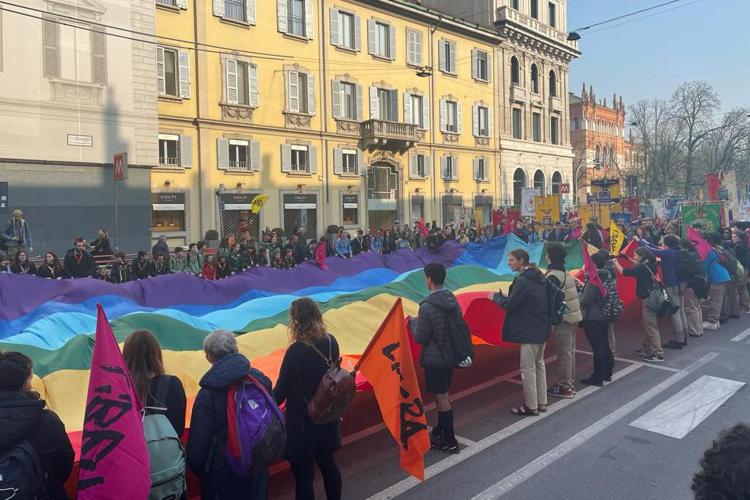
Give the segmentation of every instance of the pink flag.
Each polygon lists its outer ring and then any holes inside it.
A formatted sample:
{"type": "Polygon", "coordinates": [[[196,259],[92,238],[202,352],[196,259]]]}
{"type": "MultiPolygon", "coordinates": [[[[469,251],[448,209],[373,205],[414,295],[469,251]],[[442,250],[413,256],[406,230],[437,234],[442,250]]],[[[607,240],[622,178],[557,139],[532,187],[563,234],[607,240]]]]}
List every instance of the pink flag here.
{"type": "Polygon", "coordinates": [[[326,257],[326,243],[322,242],[316,248],[314,257],[316,261],[322,270],[327,270],[326,257]]]}
{"type": "Polygon", "coordinates": [[[87,401],[84,420],[77,496],[79,500],[121,499],[125,498],[144,499],[150,495],[150,461],[146,445],[142,422],[141,407],[123,357],[101,305],[97,305],[98,311],[97,327],[90,373],[87,401]]]}
{"type": "Polygon", "coordinates": [[[697,230],[691,227],[687,228],[688,239],[696,248],[701,259],[705,260],[712,249],[712,247],[700,234],[697,230]]]}
{"type": "Polygon", "coordinates": [[[603,297],[607,296],[607,292],[605,287],[598,275],[598,271],[589,254],[588,249],[588,245],[584,240],[580,240],[582,251],[584,266],[584,273],[590,283],[597,287],[603,297]]]}

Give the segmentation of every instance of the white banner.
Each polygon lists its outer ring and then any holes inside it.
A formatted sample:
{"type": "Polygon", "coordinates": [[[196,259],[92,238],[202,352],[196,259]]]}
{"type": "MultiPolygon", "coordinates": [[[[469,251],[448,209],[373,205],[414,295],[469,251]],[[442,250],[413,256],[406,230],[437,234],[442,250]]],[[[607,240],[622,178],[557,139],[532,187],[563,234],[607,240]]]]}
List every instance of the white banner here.
{"type": "Polygon", "coordinates": [[[522,194],[521,201],[522,199],[521,210],[521,216],[526,217],[535,217],[536,213],[535,200],[535,196],[541,195],[541,188],[522,188],[522,194]]]}

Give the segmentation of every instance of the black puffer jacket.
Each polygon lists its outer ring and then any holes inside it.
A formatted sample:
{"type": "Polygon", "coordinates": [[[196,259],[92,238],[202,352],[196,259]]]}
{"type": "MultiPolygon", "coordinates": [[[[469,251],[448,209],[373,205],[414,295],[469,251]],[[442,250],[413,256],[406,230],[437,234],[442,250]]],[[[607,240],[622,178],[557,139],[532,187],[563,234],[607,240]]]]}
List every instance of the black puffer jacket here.
{"type": "MultiPolygon", "coordinates": [[[[605,298],[601,294],[599,288],[587,280],[580,297],[580,302],[583,313],[584,321],[605,321],[601,309],[605,302],[605,298]]],[[[612,279],[613,279],[607,268],[598,270],[598,275],[603,284],[612,279]]]]}
{"type": "Polygon", "coordinates": [[[63,423],[55,413],[44,408],[46,403],[34,393],[10,392],[0,392],[0,451],[27,439],[37,452],[43,470],[48,479],[45,487],[47,495],[44,499],[69,499],[63,485],[72,471],[74,453],[63,423]]]}
{"type": "Polygon", "coordinates": [[[448,335],[448,315],[455,315],[458,321],[464,321],[460,307],[452,291],[441,289],[431,293],[420,305],[418,316],[416,324],[412,324],[412,330],[415,340],[423,346],[421,351],[420,362],[423,367],[442,368],[452,368],[453,355],[448,335]]]}
{"type": "Polygon", "coordinates": [[[538,268],[527,269],[517,276],[511,285],[508,296],[498,294],[494,295],[494,301],[502,307],[506,312],[502,333],[502,339],[507,342],[522,344],[542,344],[548,340],[551,330],[551,318],[546,278],[538,268]]]}
{"type": "Polygon", "coordinates": [[[263,373],[250,367],[250,363],[246,357],[238,353],[226,355],[217,361],[202,378],[192,413],[191,424],[187,445],[187,459],[189,468],[200,478],[202,499],[267,499],[268,475],[246,479],[239,478],[233,474],[224,454],[228,433],[227,428],[226,400],[228,388],[234,383],[250,374],[260,381],[269,393],[272,389],[271,382],[263,373]]]}

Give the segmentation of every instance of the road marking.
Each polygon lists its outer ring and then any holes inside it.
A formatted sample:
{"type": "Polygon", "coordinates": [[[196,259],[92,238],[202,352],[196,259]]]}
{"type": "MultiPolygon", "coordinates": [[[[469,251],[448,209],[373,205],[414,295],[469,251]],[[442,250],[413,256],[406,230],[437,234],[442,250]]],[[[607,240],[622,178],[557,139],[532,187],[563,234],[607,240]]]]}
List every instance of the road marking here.
{"type": "MultiPolygon", "coordinates": [[[[674,368],[657,364],[644,362],[626,358],[616,357],[614,359],[621,362],[638,365],[646,367],[658,369],[675,373],[679,372],[681,370],[674,368]]],[[[585,351],[576,349],[575,352],[581,354],[593,356],[592,352],[585,351]]]]}
{"type": "Polygon", "coordinates": [[[631,426],[678,439],[682,439],[737,392],[746,383],[710,376],[703,376],[647,413],[632,422],[631,426]]]}
{"type": "Polygon", "coordinates": [[[719,356],[715,351],[707,354],[684,369],[668,378],[654,387],[585,429],[579,432],[549,451],[493,485],[472,499],[473,500],[497,499],[509,492],[569,453],[578,448],[604,430],[625,417],[670,387],[684,379],[697,369],[719,356]]]}
{"type": "Polygon", "coordinates": [[[461,436],[455,436],[457,441],[461,444],[467,447],[473,446],[477,446],[477,442],[461,436]]]}
{"type": "MultiPolygon", "coordinates": [[[[577,401],[593,394],[602,388],[594,386],[590,386],[578,392],[574,399],[563,399],[548,406],[548,411],[536,417],[529,417],[522,419],[479,441],[474,445],[461,450],[460,454],[450,456],[430,466],[425,469],[425,478],[429,479],[459,464],[490,447],[495,445],[511,437],[521,431],[573,404],[577,401]]],[[[368,498],[375,500],[382,500],[391,499],[403,494],[420,484],[420,481],[411,476],[368,498]]],[[[640,369],[640,365],[632,364],[613,374],[613,383],[640,369]]]]}
{"type": "Polygon", "coordinates": [[[749,336],[750,336],[750,328],[749,328],[738,335],[732,338],[731,341],[736,342],[740,342],[742,341],[749,336]]]}

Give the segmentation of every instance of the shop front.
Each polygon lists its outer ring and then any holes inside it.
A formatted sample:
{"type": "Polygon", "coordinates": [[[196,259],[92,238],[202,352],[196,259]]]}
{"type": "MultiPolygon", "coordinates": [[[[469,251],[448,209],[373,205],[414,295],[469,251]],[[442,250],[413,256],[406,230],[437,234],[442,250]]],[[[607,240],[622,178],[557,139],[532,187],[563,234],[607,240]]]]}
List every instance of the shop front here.
{"type": "Polygon", "coordinates": [[[410,220],[406,221],[406,223],[413,223],[420,220],[425,220],[425,197],[422,195],[417,195],[415,194],[411,196],[410,207],[410,220]]]}
{"type": "Polygon", "coordinates": [[[297,227],[303,226],[306,238],[311,239],[317,239],[320,235],[318,229],[318,194],[292,193],[282,194],[283,212],[283,228],[287,236],[292,235],[297,227]]]}
{"type": "Polygon", "coordinates": [[[261,226],[260,219],[260,213],[256,214],[252,213],[252,203],[255,197],[260,194],[259,192],[241,193],[228,193],[217,193],[218,197],[222,238],[232,234],[241,239],[242,236],[259,239],[261,226]]]}
{"type": "Polygon", "coordinates": [[[151,226],[152,240],[162,234],[166,235],[171,246],[187,244],[186,209],[186,194],[183,192],[157,192],[151,194],[151,226]]]}
{"type": "Polygon", "coordinates": [[[341,198],[341,223],[345,228],[350,229],[358,228],[360,223],[359,208],[359,194],[342,193],[341,198]]]}
{"type": "Polygon", "coordinates": [[[442,196],[442,203],[443,225],[461,222],[465,217],[465,211],[463,205],[463,197],[459,194],[446,194],[442,196]]]}
{"type": "Polygon", "coordinates": [[[474,212],[473,217],[476,221],[478,226],[486,226],[491,224],[492,220],[492,209],[493,197],[488,195],[475,195],[474,200],[474,212]]]}

